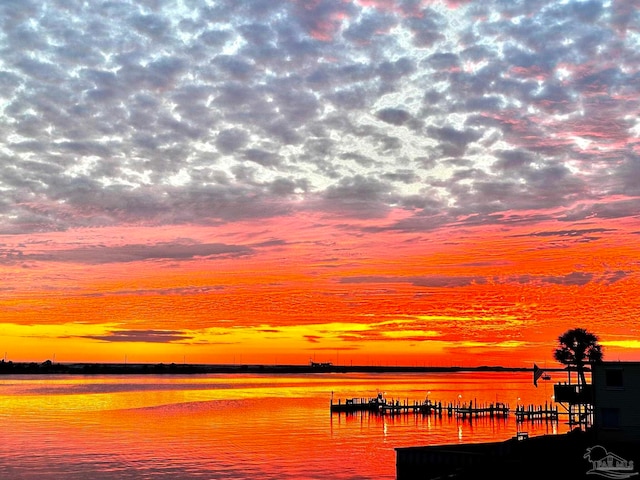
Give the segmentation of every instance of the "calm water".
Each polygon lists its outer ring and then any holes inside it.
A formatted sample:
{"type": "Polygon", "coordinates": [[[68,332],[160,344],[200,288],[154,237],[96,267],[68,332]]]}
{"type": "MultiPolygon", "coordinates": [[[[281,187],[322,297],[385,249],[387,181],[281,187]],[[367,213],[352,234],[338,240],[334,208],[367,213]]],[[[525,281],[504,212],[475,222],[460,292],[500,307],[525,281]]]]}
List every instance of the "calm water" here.
{"type": "MultiPolygon", "coordinates": [[[[278,376],[209,375],[197,376],[0,376],[0,479],[256,479],[395,479],[395,447],[449,443],[501,440],[514,436],[518,428],[514,418],[462,420],[415,415],[391,416],[330,414],[329,407],[332,391],[335,398],[372,397],[380,390],[390,399],[423,400],[428,394],[431,401],[479,403],[504,402],[515,408],[516,403],[540,405],[551,401],[552,381],[533,387],[531,373],[460,373],[450,374],[330,374],[278,376]]],[[[519,427],[531,435],[563,433],[569,429],[562,423],[524,423],[519,427]]]]}

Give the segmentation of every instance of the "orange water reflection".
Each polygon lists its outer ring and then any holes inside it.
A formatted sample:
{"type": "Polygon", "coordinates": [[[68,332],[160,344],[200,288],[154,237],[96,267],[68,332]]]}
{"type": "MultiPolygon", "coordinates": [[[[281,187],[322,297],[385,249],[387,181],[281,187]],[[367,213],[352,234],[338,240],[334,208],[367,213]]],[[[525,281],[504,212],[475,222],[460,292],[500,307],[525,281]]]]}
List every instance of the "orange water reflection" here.
{"type": "Polygon", "coordinates": [[[371,414],[330,414],[330,399],[375,395],[379,390],[391,398],[413,401],[429,397],[432,401],[452,402],[463,401],[543,404],[552,397],[551,385],[532,386],[531,374],[459,374],[428,375],[367,375],[227,376],[215,375],[193,376],[0,377],[0,408],[3,424],[0,436],[0,478],[132,479],[137,478],[319,478],[395,478],[395,448],[403,446],[510,439],[520,429],[535,435],[562,432],[569,428],[562,423],[527,423],[517,426],[514,418],[461,420],[454,418],[416,415],[382,416],[371,414]]]}

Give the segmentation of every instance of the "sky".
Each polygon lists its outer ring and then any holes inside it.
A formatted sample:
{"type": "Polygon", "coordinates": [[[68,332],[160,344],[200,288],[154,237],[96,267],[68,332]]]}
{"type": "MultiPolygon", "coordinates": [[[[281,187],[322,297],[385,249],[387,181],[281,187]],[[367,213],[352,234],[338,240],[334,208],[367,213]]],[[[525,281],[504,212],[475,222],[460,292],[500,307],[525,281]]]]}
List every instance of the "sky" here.
{"type": "Polygon", "coordinates": [[[570,328],[584,328],[598,335],[606,360],[640,360],[640,13],[633,1],[453,0],[49,0],[5,0],[0,3],[0,352],[11,361],[304,364],[312,360],[344,365],[463,365],[552,366],[558,336],[570,328]]]}

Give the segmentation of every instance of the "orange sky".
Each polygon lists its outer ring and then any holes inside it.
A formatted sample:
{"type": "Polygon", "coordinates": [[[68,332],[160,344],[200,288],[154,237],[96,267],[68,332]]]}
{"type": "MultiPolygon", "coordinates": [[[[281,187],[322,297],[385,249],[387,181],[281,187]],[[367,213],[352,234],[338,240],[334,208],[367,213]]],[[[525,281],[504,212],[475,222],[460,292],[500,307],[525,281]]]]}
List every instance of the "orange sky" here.
{"type": "MultiPolygon", "coordinates": [[[[619,221],[595,220],[573,224],[543,223],[508,228],[452,227],[431,234],[381,233],[370,236],[343,235],[340,225],[332,225],[318,215],[293,218],[277,218],[257,226],[239,223],[220,228],[185,227],[180,234],[205,244],[231,244],[247,248],[250,253],[209,255],[205,257],[122,259],[120,247],[149,257],[149,249],[169,241],[175,230],[134,228],[82,230],[2,239],[8,249],[22,245],[20,258],[2,267],[2,346],[9,360],[42,361],[53,358],[57,361],[143,362],[244,363],[306,363],[310,359],[345,364],[458,365],[495,365],[530,366],[533,362],[553,364],[551,355],[557,336],[569,328],[584,327],[599,335],[607,359],[640,358],[640,344],[637,340],[638,254],[635,226],[619,221]],[[88,241],[98,247],[84,248],[88,241]]],[[[363,231],[381,222],[366,221],[358,225],[363,231]]]]}
{"type": "Polygon", "coordinates": [[[606,359],[640,359],[638,324],[640,205],[640,60],[633,2],[403,1],[399,0],[167,2],[0,2],[3,51],[0,63],[0,347],[8,360],[129,362],[306,363],[311,359],[346,364],[468,365],[495,364],[522,366],[549,363],[557,337],[569,328],[584,327],[601,337],[606,359]]]}

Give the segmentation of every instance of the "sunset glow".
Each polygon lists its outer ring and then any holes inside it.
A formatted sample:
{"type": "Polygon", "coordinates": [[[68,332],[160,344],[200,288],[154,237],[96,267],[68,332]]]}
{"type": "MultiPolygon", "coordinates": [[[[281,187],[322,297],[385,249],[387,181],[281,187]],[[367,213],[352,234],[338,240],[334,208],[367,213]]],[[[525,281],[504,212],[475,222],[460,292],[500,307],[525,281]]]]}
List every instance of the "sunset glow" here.
{"type": "Polygon", "coordinates": [[[94,8],[80,3],[69,8],[16,2],[1,5],[3,55],[0,59],[1,156],[0,263],[0,344],[6,360],[76,362],[305,363],[312,359],[342,364],[531,366],[534,362],[551,364],[557,337],[569,328],[585,327],[600,337],[606,360],[639,360],[640,276],[640,81],[640,18],[630,2],[402,2],[398,1],[168,2],[144,4],[127,0],[94,8]]]}

